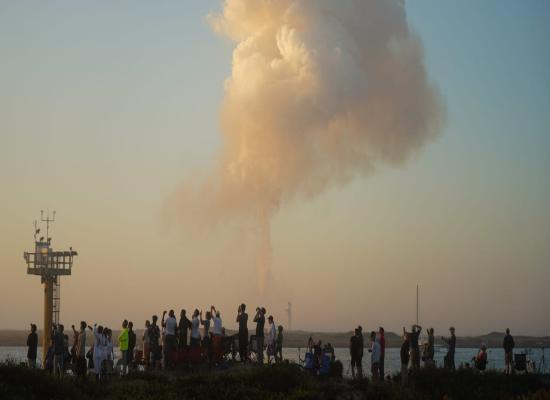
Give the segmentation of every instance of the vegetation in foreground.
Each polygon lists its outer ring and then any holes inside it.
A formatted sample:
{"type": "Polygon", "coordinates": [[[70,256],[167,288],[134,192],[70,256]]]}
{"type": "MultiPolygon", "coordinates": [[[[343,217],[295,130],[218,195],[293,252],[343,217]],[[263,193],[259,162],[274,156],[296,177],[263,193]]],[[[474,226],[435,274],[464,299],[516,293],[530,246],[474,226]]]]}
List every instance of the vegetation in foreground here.
{"type": "Polygon", "coordinates": [[[130,400],[149,399],[230,399],[358,399],[494,399],[510,399],[533,400],[550,399],[550,378],[546,376],[526,375],[506,376],[500,373],[475,374],[468,370],[453,372],[442,370],[424,370],[411,379],[410,386],[403,389],[396,381],[374,384],[366,379],[360,382],[332,378],[322,379],[308,375],[296,364],[282,364],[274,366],[235,368],[217,373],[197,373],[182,375],[173,375],[140,372],[98,383],[92,377],[84,382],[68,376],[58,379],[41,370],[32,370],[20,365],[2,364],[0,368],[0,399],[126,399],[130,400]]]}

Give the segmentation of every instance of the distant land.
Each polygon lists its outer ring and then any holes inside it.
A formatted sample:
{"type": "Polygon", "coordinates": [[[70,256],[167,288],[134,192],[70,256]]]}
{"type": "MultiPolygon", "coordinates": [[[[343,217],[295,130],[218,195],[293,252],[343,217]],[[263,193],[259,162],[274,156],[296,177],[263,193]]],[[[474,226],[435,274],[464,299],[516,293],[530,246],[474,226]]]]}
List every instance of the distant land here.
{"type": "MultiPolygon", "coordinates": [[[[316,341],[320,340],[324,343],[330,343],[335,347],[344,348],[348,346],[352,332],[331,333],[329,332],[312,332],[297,330],[295,331],[284,331],[284,347],[306,347],[310,335],[316,341]]],[[[488,347],[501,347],[504,334],[503,332],[492,332],[485,335],[475,336],[457,337],[457,347],[468,348],[477,348],[483,343],[488,347]]],[[[0,346],[25,346],[28,332],[23,330],[0,330],[0,346]]],[[[550,336],[538,337],[519,335],[513,335],[515,341],[516,347],[525,347],[529,348],[544,347],[550,348],[550,336]]],[[[390,332],[386,332],[386,343],[387,347],[400,347],[402,342],[401,337],[395,333],[390,332]]],[[[143,330],[135,330],[138,338],[138,346],[141,341],[143,330]]],[[[439,334],[438,336],[436,331],[436,345],[443,345],[439,334]]],[[[92,333],[88,332],[88,344],[92,344],[92,333]]],[[[72,332],[69,326],[68,334],[72,346],[72,332]]],[[[115,342],[117,341],[118,331],[113,331],[113,337],[115,342]]],[[[235,333],[235,331],[228,330],[226,334],[230,335],[235,333]]],[[[365,345],[368,346],[368,339],[365,333],[365,345]]],[[[39,343],[41,343],[41,333],[39,330],[39,343]]]]}

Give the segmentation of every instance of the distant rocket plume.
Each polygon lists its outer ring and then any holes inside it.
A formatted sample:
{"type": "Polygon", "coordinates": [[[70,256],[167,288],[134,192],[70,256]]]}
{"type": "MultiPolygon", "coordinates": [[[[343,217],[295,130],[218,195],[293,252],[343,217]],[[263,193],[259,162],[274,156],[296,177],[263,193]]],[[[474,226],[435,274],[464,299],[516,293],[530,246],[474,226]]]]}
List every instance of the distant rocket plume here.
{"type": "Polygon", "coordinates": [[[356,176],[367,175],[382,165],[400,165],[440,133],[445,116],[444,107],[437,89],[427,78],[421,41],[408,27],[404,0],[225,0],[220,14],[209,15],[208,19],[214,31],[235,41],[231,76],[225,81],[225,96],[221,111],[223,147],[215,169],[200,179],[186,179],[172,198],[180,217],[201,224],[213,224],[232,219],[252,221],[259,236],[257,260],[259,291],[265,290],[270,274],[271,255],[270,220],[280,205],[297,199],[314,197],[334,184],[347,182],[356,176]]]}

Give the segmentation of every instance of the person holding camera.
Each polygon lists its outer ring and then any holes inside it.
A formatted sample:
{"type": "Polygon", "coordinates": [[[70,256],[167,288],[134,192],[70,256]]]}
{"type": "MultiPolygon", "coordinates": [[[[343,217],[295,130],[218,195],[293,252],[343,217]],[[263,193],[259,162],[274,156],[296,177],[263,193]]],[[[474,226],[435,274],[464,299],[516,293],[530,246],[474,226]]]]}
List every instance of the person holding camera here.
{"type": "Polygon", "coordinates": [[[263,362],[264,338],[265,317],[266,309],[262,307],[256,309],[256,314],[254,320],[256,323],[256,330],[257,352],[257,359],[260,364],[264,363],[263,362]]]}
{"type": "Polygon", "coordinates": [[[238,332],[239,342],[239,353],[241,362],[244,362],[248,360],[248,329],[247,325],[248,319],[248,315],[246,312],[246,306],[243,302],[238,308],[238,312],[236,320],[238,324],[239,328],[238,332]]]}

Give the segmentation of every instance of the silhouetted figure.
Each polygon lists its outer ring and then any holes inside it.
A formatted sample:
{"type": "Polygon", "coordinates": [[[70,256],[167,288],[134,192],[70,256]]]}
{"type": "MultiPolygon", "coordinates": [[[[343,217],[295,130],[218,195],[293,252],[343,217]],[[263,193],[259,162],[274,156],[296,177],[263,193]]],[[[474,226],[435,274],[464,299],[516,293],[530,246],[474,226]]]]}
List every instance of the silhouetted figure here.
{"type": "Polygon", "coordinates": [[[513,350],[515,346],[514,339],[510,333],[510,329],[508,327],[506,330],[506,334],[503,340],[503,347],[505,354],[505,374],[511,374],[513,371],[512,360],[513,362],[513,350]]]}
{"type": "Polygon", "coordinates": [[[256,314],[253,321],[256,322],[256,330],[257,352],[257,360],[260,364],[263,363],[264,338],[265,317],[266,309],[262,307],[256,309],[256,314]]]}
{"type": "Polygon", "coordinates": [[[276,362],[281,362],[283,359],[282,353],[284,337],[283,336],[283,326],[279,324],[278,328],[278,332],[276,342],[276,354],[275,356],[276,362]]]}
{"type": "Polygon", "coordinates": [[[275,358],[276,350],[276,329],[273,316],[270,315],[268,318],[268,329],[267,346],[267,350],[268,364],[271,364],[271,361],[272,357],[275,358]]]}
{"type": "Polygon", "coordinates": [[[448,347],[448,351],[444,359],[444,367],[448,369],[455,370],[455,355],[456,343],[455,328],[450,326],[449,330],[452,335],[448,338],[442,337],[442,340],[446,342],[448,347]]]}
{"type": "Polygon", "coordinates": [[[76,362],[76,373],[78,377],[83,378],[85,377],[87,372],[86,357],[86,332],[87,324],[85,321],[81,321],[80,326],[78,333],[76,345],[74,346],[75,350],[76,362]]]}
{"type": "Polygon", "coordinates": [[[186,316],[186,310],[182,309],[180,313],[180,318],[178,326],[178,347],[181,349],[187,347],[188,343],[187,339],[188,337],[188,333],[191,328],[191,322],[186,316]]]}
{"type": "Polygon", "coordinates": [[[410,360],[413,371],[417,371],[420,367],[420,355],[419,342],[419,338],[422,328],[421,326],[414,324],[412,327],[411,332],[409,332],[410,352],[410,360]]]}
{"type": "Polygon", "coordinates": [[[212,316],[213,325],[212,338],[212,354],[213,358],[216,363],[221,363],[223,356],[223,329],[221,315],[219,310],[216,310],[212,304],[210,312],[212,316]]]}
{"type": "Polygon", "coordinates": [[[31,324],[31,331],[28,336],[27,341],[28,350],[27,355],[27,359],[29,368],[36,368],[37,349],[38,343],[38,337],[36,332],[37,328],[35,324],[31,324]]]}
{"type": "Polygon", "coordinates": [[[410,359],[410,333],[404,332],[403,337],[403,342],[401,346],[400,352],[401,368],[401,384],[405,387],[408,383],[408,366],[410,359]]]}
{"type": "Polygon", "coordinates": [[[361,337],[362,335],[357,327],[350,339],[350,344],[351,370],[353,379],[362,379],[362,364],[361,343],[362,341],[361,337]]]}
{"type": "Polygon", "coordinates": [[[191,325],[191,329],[190,346],[193,347],[200,347],[200,327],[199,310],[195,309],[192,316],[191,325]]]}
{"type": "Polygon", "coordinates": [[[65,348],[65,343],[64,326],[61,324],[57,326],[56,331],[53,337],[54,347],[54,374],[57,376],[63,376],[64,372],[64,362],[66,353],[65,348]]]}
{"type": "Polygon", "coordinates": [[[381,354],[381,347],[375,331],[372,331],[370,336],[371,340],[371,350],[370,348],[371,356],[371,368],[372,378],[375,382],[380,380],[379,372],[381,367],[379,366],[381,354]]]}
{"type": "Polygon", "coordinates": [[[145,367],[146,371],[149,367],[151,357],[150,346],[150,327],[151,325],[149,320],[145,320],[145,327],[142,339],[143,345],[143,360],[145,367]]]}
{"type": "Polygon", "coordinates": [[[424,343],[423,350],[422,360],[424,361],[426,367],[431,366],[435,366],[434,357],[434,346],[435,342],[434,335],[434,329],[430,327],[427,331],[428,337],[428,341],[424,343]]]}
{"type": "Polygon", "coordinates": [[[379,373],[381,379],[384,380],[385,375],[384,372],[385,349],[386,345],[385,344],[385,334],[384,329],[383,327],[379,327],[379,341],[381,349],[381,353],[379,367],[380,370],[379,373]]]}
{"type": "Polygon", "coordinates": [[[133,323],[131,320],[128,324],[128,346],[127,361],[127,365],[129,369],[133,369],[134,363],[134,353],[136,345],[136,340],[137,340],[135,332],[133,330],[133,323]]]}
{"type": "Polygon", "coordinates": [[[152,315],[152,321],[149,327],[149,336],[150,348],[152,367],[156,369],[160,368],[161,358],[162,360],[162,355],[160,343],[160,335],[161,335],[159,326],[157,324],[158,319],[157,315],[152,315]]]}
{"type": "Polygon", "coordinates": [[[248,319],[248,315],[245,311],[247,306],[244,303],[239,306],[236,321],[239,326],[238,337],[239,335],[239,352],[241,361],[245,361],[248,360],[248,329],[247,325],[248,319]]]}
{"type": "Polygon", "coordinates": [[[164,353],[164,360],[165,368],[171,369],[173,366],[173,354],[176,348],[176,341],[177,319],[176,321],[174,310],[170,310],[168,314],[168,318],[165,319],[166,310],[163,313],[162,325],[165,330],[164,353]]]}

